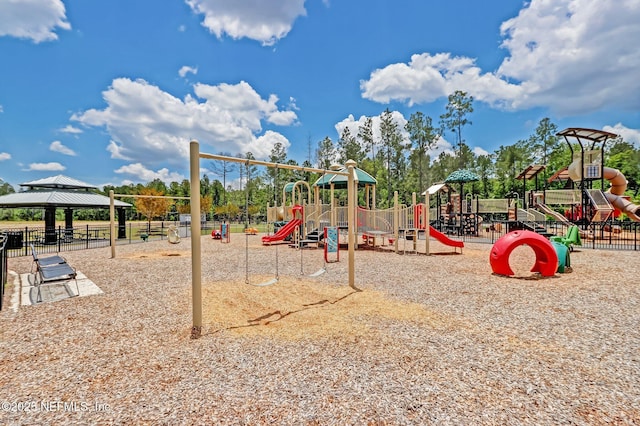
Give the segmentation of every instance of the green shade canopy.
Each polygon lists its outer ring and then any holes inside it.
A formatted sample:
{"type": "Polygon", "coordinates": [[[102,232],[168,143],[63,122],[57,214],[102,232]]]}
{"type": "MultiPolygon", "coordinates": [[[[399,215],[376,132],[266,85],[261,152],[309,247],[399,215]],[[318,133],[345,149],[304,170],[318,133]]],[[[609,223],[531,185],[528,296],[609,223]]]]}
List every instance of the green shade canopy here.
{"type": "Polygon", "coordinates": [[[286,193],[290,193],[292,192],[295,185],[295,183],[293,182],[289,182],[284,186],[284,190],[286,193]]]}
{"type": "MultiPolygon", "coordinates": [[[[313,185],[314,187],[329,188],[333,182],[335,189],[343,189],[347,188],[348,178],[347,176],[332,174],[334,173],[326,173],[319,178],[313,185]]],[[[365,171],[355,167],[355,170],[358,182],[358,186],[373,185],[377,185],[377,180],[365,171]]],[[[348,168],[344,167],[337,171],[346,172],[348,168]]]]}
{"type": "Polygon", "coordinates": [[[444,183],[464,183],[476,181],[480,180],[479,176],[473,172],[469,170],[462,169],[453,172],[445,179],[444,183]]]}

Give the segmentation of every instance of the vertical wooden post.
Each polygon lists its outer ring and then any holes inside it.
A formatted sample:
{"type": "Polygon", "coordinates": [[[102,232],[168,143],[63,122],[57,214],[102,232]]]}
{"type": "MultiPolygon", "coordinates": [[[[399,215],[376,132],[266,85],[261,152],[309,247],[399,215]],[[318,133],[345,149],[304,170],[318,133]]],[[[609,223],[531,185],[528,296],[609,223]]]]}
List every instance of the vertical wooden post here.
{"type": "Polygon", "coordinates": [[[416,214],[418,210],[417,205],[417,199],[415,190],[412,194],[412,207],[413,211],[411,212],[413,216],[414,237],[413,242],[413,250],[417,253],[417,246],[419,231],[420,219],[422,219],[418,216],[416,214]]]}
{"type": "Polygon", "coordinates": [[[355,261],[356,227],[356,211],[357,207],[356,188],[356,179],[355,172],[356,162],[353,160],[348,160],[346,164],[349,175],[348,178],[348,257],[348,264],[349,286],[354,289],[358,290],[355,285],[355,261]]]}
{"type": "Polygon", "coordinates": [[[429,209],[430,205],[430,195],[428,191],[425,191],[425,207],[424,205],[423,215],[425,227],[425,251],[426,255],[430,255],[430,213],[429,209]]]}
{"type": "Polygon", "coordinates": [[[331,226],[337,226],[337,217],[335,200],[334,191],[334,184],[332,181],[330,184],[330,190],[331,220],[331,226]]]}
{"type": "MultiPolygon", "coordinates": [[[[399,238],[399,220],[400,216],[399,214],[398,197],[398,193],[396,190],[394,193],[394,208],[393,213],[394,221],[393,219],[394,239],[395,239],[394,246],[395,252],[397,255],[399,248],[398,240],[399,238]]],[[[405,240],[406,238],[406,228],[405,230],[405,240]]]]}
{"type": "Polygon", "coordinates": [[[190,184],[191,198],[190,202],[191,208],[191,238],[192,260],[192,311],[193,323],[191,331],[191,338],[196,339],[201,336],[202,328],[202,305],[201,282],[201,234],[200,211],[200,172],[199,143],[194,140],[190,142],[190,184]]]}

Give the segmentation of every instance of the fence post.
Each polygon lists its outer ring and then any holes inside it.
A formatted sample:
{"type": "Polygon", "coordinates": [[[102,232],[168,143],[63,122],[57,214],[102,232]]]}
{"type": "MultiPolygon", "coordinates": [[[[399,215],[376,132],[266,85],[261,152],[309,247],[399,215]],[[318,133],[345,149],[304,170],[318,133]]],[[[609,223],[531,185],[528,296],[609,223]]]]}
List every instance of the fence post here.
{"type": "Polygon", "coordinates": [[[7,279],[8,268],[7,259],[7,254],[6,245],[8,238],[6,234],[1,234],[0,237],[0,311],[2,310],[3,304],[4,293],[4,289],[7,279]]]}

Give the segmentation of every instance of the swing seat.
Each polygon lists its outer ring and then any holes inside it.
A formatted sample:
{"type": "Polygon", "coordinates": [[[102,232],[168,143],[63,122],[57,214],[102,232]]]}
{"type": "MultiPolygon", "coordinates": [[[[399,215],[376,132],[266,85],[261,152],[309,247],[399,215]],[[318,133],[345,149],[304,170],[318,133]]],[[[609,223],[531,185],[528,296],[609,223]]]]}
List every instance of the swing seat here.
{"type": "Polygon", "coordinates": [[[325,273],[326,271],[327,270],[323,268],[309,275],[309,277],[317,277],[325,273]]]}
{"type": "Polygon", "coordinates": [[[264,287],[276,284],[278,282],[278,278],[274,278],[270,280],[262,283],[254,284],[247,282],[247,284],[258,287],[264,287]]]}

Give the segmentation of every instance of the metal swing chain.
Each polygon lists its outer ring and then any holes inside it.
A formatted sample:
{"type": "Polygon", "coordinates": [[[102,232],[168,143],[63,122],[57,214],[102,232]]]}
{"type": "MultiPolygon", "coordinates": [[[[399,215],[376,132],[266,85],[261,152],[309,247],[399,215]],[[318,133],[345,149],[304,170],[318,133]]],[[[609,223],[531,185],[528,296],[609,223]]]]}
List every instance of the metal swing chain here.
{"type": "MultiPolygon", "coordinates": [[[[275,275],[275,279],[279,281],[279,273],[278,266],[279,262],[278,253],[278,244],[276,244],[275,269],[276,270],[275,275]]],[[[276,163],[275,170],[275,182],[276,184],[278,180],[278,167],[276,163]]],[[[276,208],[277,206],[277,189],[275,183],[274,185],[274,191],[276,198],[276,208]]]]}
{"type": "MultiPolygon", "coordinates": [[[[324,195],[326,175],[326,169],[323,169],[322,180],[322,189],[323,195],[324,195]]],[[[326,254],[323,254],[323,270],[326,271],[327,269],[327,261],[326,254]]],[[[324,238],[325,236],[325,231],[323,228],[322,233],[324,240],[325,239],[324,243],[325,247],[325,251],[328,243],[328,237],[324,238]]],[[[318,233],[318,242],[320,238],[320,225],[319,216],[318,219],[318,227],[317,225],[318,233]]],[[[323,197],[322,196],[320,202],[321,208],[320,213],[322,216],[322,213],[323,197]]]]}
{"type": "Polygon", "coordinates": [[[300,238],[298,238],[298,249],[300,252],[300,274],[303,275],[304,275],[304,267],[303,254],[304,250],[302,248],[302,244],[300,240],[300,238]]]}
{"type": "MultiPolygon", "coordinates": [[[[248,188],[250,172],[250,164],[248,159],[246,165],[246,172],[245,195],[245,215],[246,221],[248,224],[248,215],[249,195],[248,188]]],[[[249,277],[249,255],[248,234],[249,233],[245,232],[245,284],[250,284],[249,277]]]]}

